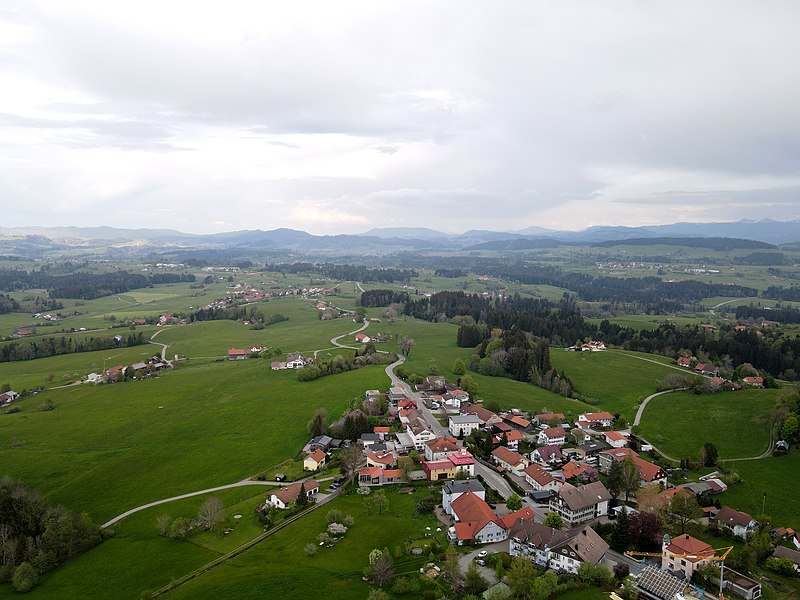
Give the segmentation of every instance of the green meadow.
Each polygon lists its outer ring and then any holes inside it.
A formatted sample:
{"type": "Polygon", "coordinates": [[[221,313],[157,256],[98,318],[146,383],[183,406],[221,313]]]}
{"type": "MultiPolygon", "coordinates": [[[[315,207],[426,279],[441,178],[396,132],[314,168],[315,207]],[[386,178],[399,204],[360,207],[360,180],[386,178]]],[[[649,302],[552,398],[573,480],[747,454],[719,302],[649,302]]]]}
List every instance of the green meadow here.
{"type": "Polygon", "coordinates": [[[722,392],[698,395],[691,392],[674,392],[656,397],[647,404],[641,423],[641,433],[649,441],[668,455],[675,458],[697,458],[704,443],[713,442],[723,460],[755,456],[766,450],[769,444],[770,414],[775,405],[778,390],[746,390],[722,392]]]}

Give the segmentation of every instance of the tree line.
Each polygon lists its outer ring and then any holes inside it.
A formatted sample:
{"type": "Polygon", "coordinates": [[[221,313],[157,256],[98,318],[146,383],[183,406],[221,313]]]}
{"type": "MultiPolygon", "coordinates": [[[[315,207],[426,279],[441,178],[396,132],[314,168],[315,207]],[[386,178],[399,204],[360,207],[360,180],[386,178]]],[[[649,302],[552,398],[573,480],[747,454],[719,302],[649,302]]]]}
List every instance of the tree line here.
{"type": "Polygon", "coordinates": [[[37,491],[24,484],[5,477],[0,480],[0,555],[2,559],[0,566],[0,581],[10,581],[17,591],[26,592],[35,586],[40,575],[53,569],[64,562],[102,542],[101,530],[91,522],[86,514],[78,515],[61,506],[53,505],[37,491]]]}
{"type": "Polygon", "coordinates": [[[378,282],[389,283],[398,281],[406,282],[419,274],[415,271],[410,269],[394,268],[371,268],[361,265],[346,265],[327,263],[296,262],[292,263],[265,264],[265,270],[287,274],[304,275],[310,275],[319,274],[334,280],[343,281],[358,281],[368,283],[378,282]]]}
{"type": "Polygon", "coordinates": [[[800,309],[789,307],[778,306],[771,308],[751,304],[749,305],[736,307],[735,316],[737,320],[755,320],[760,319],[776,321],[781,323],[792,324],[800,323],[800,309]]]}
{"type": "Polygon", "coordinates": [[[409,300],[409,296],[407,292],[400,292],[388,289],[377,289],[363,292],[360,297],[360,306],[368,308],[375,307],[381,307],[388,306],[395,303],[404,303],[409,300]]]}
{"type": "Polygon", "coordinates": [[[202,308],[190,314],[189,319],[192,322],[200,321],[223,320],[247,320],[254,324],[265,326],[289,320],[289,318],[279,313],[267,315],[258,307],[253,305],[245,306],[230,306],[222,308],[202,308]]]}
{"type": "Polygon", "coordinates": [[[32,340],[10,342],[0,346],[0,363],[37,359],[66,354],[96,351],[122,347],[130,347],[144,344],[148,341],[142,333],[138,332],[123,336],[119,341],[114,337],[91,337],[84,339],[77,339],[65,336],[44,338],[32,340]]]}

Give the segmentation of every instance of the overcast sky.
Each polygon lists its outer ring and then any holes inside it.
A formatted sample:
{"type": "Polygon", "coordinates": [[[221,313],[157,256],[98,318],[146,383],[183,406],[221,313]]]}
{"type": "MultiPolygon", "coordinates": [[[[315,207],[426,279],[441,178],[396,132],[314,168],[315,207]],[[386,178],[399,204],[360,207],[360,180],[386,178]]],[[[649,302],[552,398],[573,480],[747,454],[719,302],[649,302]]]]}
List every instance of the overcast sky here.
{"type": "Polygon", "coordinates": [[[426,226],[451,232],[475,229],[515,230],[531,226],[574,229],[595,225],[800,218],[800,38],[798,1],[642,2],[395,1],[253,2],[105,2],[6,0],[0,4],[0,225],[102,225],[171,228],[192,232],[291,227],[316,233],[359,232],[375,227],[426,226]]]}

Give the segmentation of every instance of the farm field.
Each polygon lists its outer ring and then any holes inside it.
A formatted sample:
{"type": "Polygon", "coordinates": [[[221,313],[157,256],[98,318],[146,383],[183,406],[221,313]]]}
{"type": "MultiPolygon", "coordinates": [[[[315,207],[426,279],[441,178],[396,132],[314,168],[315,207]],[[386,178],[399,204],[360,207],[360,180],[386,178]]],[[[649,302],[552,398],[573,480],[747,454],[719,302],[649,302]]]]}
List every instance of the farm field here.
{"type": "Polygon", "coordinates": [[[479,387],[478,395],[485,402],[492,400],[496,401],[501,408],[518,408],[536,413],[547,412],[563,412],[569,421],[573,416],[576,421],[579,414],[586,411],[593,410],[591,406],[582,402],[572,400],[533,385],[508,378],[492,377],[471,373],[479,387]]]}
{"type": "MultiPolygon", "coordinates": [[[[370,587],[361,580],[363,568],[367,565],[369,552],[374,548],[388,547],[391,552],[408,540],[424,538],[428,526],[434,534],[439,522],[432,516],[420,517],[415,515],[414,510],[417,500],[428,492],[419,490],[412,495],[388,492],[389,509],[382,514],[367,514],[362,497],[354,494],[340,498],[282,530],[242,555],[169,593],[171,598],[265,598],[279,590],[286,598],[315,598],[323,591],[330,598],[362,600],[367,596],[370,587]],[[320,548],[316,556],[308,558],[304,551],[305,544],[314,542],[317,534],[325,528],[325,515],[333,507],[354,517],[355,523],[342,541],[332,548],[320,548]]],[[[428,558],[423,555],[419,557],[404,556],[395,559],[395,568],[398,575],[416,573],[428,558]]]]}
{"type": "Polygon", "coordinates": [[[774,406],[779,390],[741,390],[739,391],[697,395],[692,392],[674,392],[656,397],[647,404],[641,423],[641,433],[646,439],[668,455],[675,458],[696,458],[703,444],[707,442],[714,443],[721,459],[730,459],[755,456],[767,449],[769,442],[770,413],[774,406]]]}
{"type": "Polygon", "coordinates": [[[765,513],[770,516],[773,525],[800,529],[800,513],[797,509],[797,502],[800,495],[800,485],[796,476],[790,475],[800,472],[800,453],[794,450],[787,455],[765,458],[760,460],[731,462],[731,466],[742,476],[743,483],[732,486],[719,498],[721,502],[753,515],[762,514],[762,503],[766,492],[765,513]]]}
{"type": "Polygon", "coordinates": [[[370,367],[301,384],[292,372],[272,372],[267,361],[254,359],[233,363],[213,363],[182,368],[156,379],[101,386],[81,386],[45,393],[56,405],[55,411],[39,412],[42,395],[20,402],[23,412],[11,415],[0,415],[0,464],[6,465],[4,472],[33,486],[78,512],[86,511],[99,523],[141,503],[240,480],[297,454],[307,438],[306,423],[317,407],[323,407],[336,419],[354,397],[361,397],[364,389],[383,388],[387,382],[382,367],[370,367]]]}
{"type": "MultiPolygon", "coordinates": [[[[586,396],[597,399],[599,409],[606,410],[612,413],[620,411],[630,422],[635,415],[638,400],[656,391],[657,386],[666,374],[676,371],[666,365],[662,365],[636,358],[637,354],[618,351],[594,352],[569,352],[553,349],[551,353],[551,360],[554,367],[565,372],[572,381],[576,390],[586,396]]],[[[651,360],[658,362],[670,360],[663,357],[653,356],[651,360]]],[[[649,354],[639,356],[651,358],[649,354]]]]}

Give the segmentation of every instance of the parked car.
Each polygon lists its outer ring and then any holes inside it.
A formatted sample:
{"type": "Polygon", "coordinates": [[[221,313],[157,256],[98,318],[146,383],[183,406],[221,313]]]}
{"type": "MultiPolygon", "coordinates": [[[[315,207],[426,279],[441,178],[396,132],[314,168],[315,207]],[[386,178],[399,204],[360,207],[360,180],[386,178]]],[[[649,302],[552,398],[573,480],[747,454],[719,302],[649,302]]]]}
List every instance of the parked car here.
{"type": "Polygon", "coordinates": [[[489,553],[485,550],[483,550],[479,552],[478,555],[479,558],[483,558],[487,556],[488,554],[489,553]]]}
{"type": "Polygon", "coordinates": [[[486,562],[485,561],[481,559],[477,559],[476,562],[477,564],[481,566],[485,566],[486,564],[486,562]]]}

